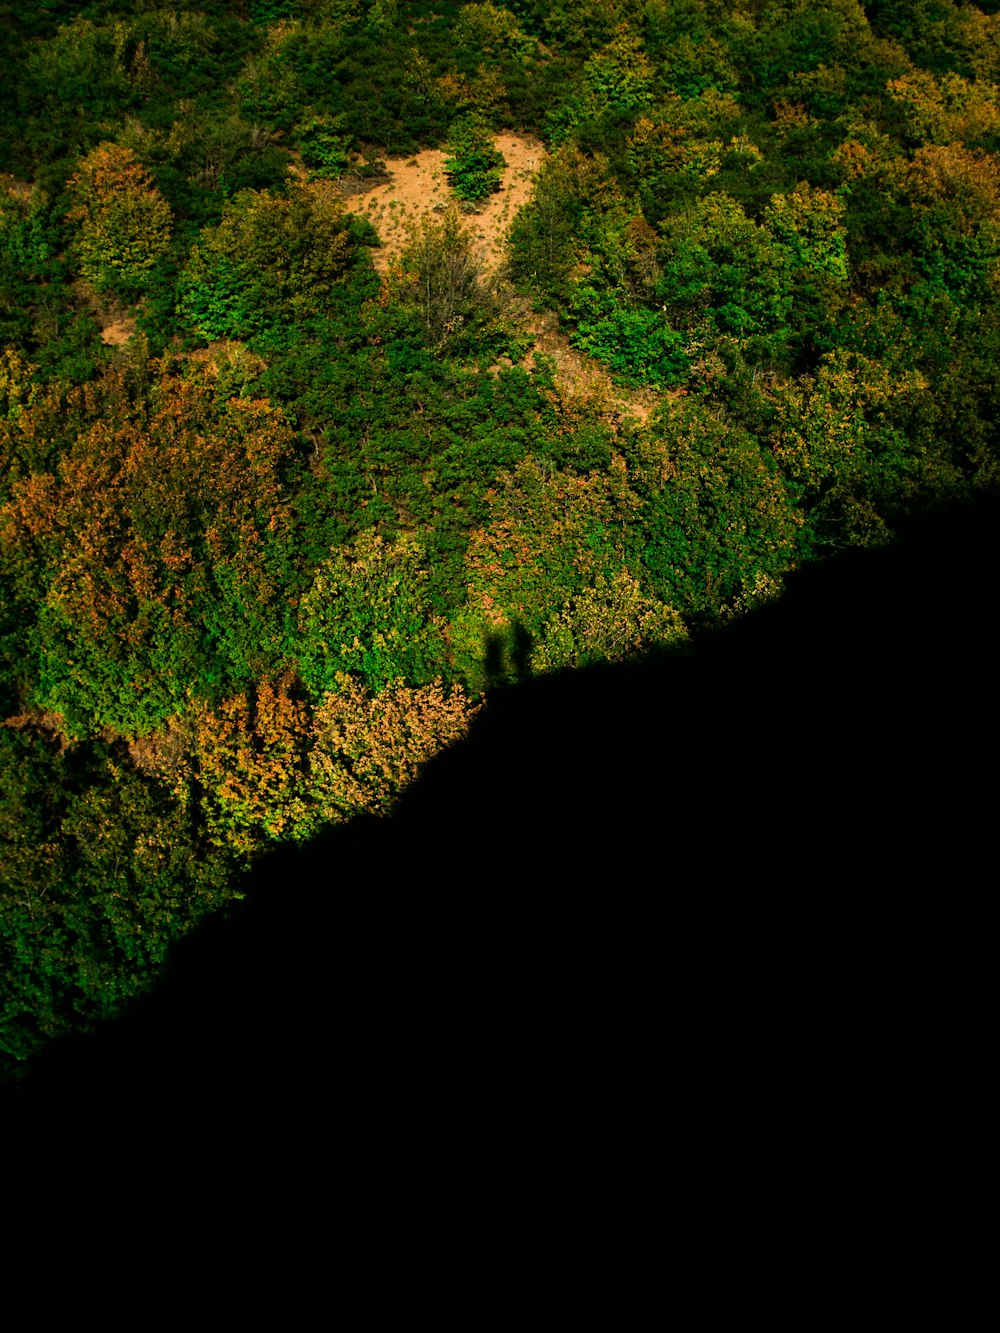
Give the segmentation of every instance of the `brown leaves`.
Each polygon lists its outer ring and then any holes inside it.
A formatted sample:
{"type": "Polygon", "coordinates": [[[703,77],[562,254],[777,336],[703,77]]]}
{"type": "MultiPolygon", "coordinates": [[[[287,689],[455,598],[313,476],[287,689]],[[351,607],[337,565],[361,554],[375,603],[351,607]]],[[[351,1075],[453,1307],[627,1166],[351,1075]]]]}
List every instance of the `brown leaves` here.
{"type": "Polygon", "coordinates": [[[917,150],[906,176],[906,183],[914,199],[925,206],[942,206],[967,231],[972,231],[985,222],[1000,223],[1000,166],[993,155],[968,149],[956,142],[945,145],[927,145],[917,150]]]}
{"type": "Polygon", "coordinates": [[[680,644],[687,639],[687,632],[679,615],[670,607],[653,599],[642,590],[640,581],[623,568],[609,579],[599,576],[596,583],[571,600],[548,622],[532,656],[532,668],[542,672],[586,665],[593,662],[620,661],[652,645],[680,644]]]}
{"type": "Polygon", "coordinates": [[[527,459],[511,474],[501,475],[499,487],[487,494],[493,517],[489,524],[471,534],[467,554],[468,603],[454,619],[451,631],[456,663],[474,683],[479,679],[489,639],[509,632],[516,624],[532,636],[580,590],[620,568],[625,560],[625,529],[640,503],[631,488],[625,460],[615,455],[606,471],[579,475],[559,472],[532,458],[527,459]]]}
{"type": "Polygon", "coordinates": [[[395,796],[416,779],[421,766],[438,751],[463,736],[475,711],[459,687],[447,691],[440,681],[416,689],[397,683],[376,694],[366,691],[352,678],[341,676],[338,690],[325,695],[315,714],[315,747],[309,761],[313,791],[325,809],[343,815],[363,811],[386,814],[395,796]]]}
{"type": "Polygon", "coordinates": [[[889,82],[887,88],[891,99],[904,109],[913,137],[921,141],[942,145],[959,141],[968,144],[995,135],[1000,129],[1000,91],[992,85],[984,82],[971,83],[956,73],[946,73],[938,77],[925,70],[916,70],[889,82]]]}

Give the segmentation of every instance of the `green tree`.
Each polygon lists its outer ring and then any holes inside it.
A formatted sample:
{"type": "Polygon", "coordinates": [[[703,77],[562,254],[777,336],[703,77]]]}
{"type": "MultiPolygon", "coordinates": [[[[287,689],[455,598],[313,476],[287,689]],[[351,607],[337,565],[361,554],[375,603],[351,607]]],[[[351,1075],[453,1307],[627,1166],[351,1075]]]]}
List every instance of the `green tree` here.
{"type": "Polygon", "coordinates": [[[727,424],[700,406],[679,405],[665,412],[650,435],[641,441],[633,471],[633,488],[642,501],[632,533],[644,583],[656,599],[674,608],[688,621],[711,621],[737,607],[745,607],[779,586],[782,574],[797,563],[801,515],[796,511],[781,473],[762,445],[740,427],[727,424]]]}
{"type": "Polygon", "coordinates": [[[473,234],[463,223],[457,208],[453,206],[439,219],[427,216],[414,226],[400,257],[399,267],[391,282],[391,294],[402,309],[414,311],[418,315],[427,342],[434,348],[485,332],[484,323],[497,313],[495,295],[487,284],[482,261],[475,251],[473,234]]]}
{"type": "Polygon", "coordinates": [[[533,670],[544,672],[624,660],[650,648],[678,647],[687,642],[687,632],[679,615],[673,609],[644,594],[639,580],[623,568],[609,578],[599,575],[594,585],[583,590],[545,623],[539,640],[533,647],[531,662],[533,670]]]}
{"type": "Polygon", "coordinates": [[[622,116],[633,115],[653,103],[654,97],[654,71],[644,51],[641,39],[625,23],[617,25],[613,38],[584,64],[577,87],[567,101],[550,113],[547,127],[551,138],[558,143],[578,132],[583,125],[601,123],[622,116]]]}
{"type": "Polygon", "coordinates": [[[461,7],[454,31],[455,41],[462,47],[467,47],[480,56],[487,55],[495,58],[503,54],[509,54],[526,61],[536,53],[537,41],[524,33],[515,14],[508,9],[487,2],[466,4],[461,7]]]}
{"type": "Polygon", "coordinates": [[[180,281],[180,310],[184,319],[199,335],[209,340],[226,338],[247,339],[271,330],[280,343],[287,342],[292,332],[288,325],[333,311],[344,298],[346,280],[358,259],[357,244],[374,239],[368,227],[352,221],[330,182],[317,181],[302,185],[290,185],[281,196],[261,191],[243,192],[227,204],[218,226],[204,230],[193,249],[180,281]]]}
{"type": "Polygon", "coordinates": [[[918,371],[839,349],[824,356],[816,374],[776,387],[772,395],[777,408],[772,450],[804,511],[805,521],[800,541],[809,555],[825,548],[880,545],[889,538],[888,520],[906,509],[920,491],[933,495],[935,463],[927,459],[918,421],[926,411],[928,382],[918,371]]]}
{"type": "Polygon", "coordinates": [[[345,115],[333,116],[318,114],[308,107],[306,113],[295,128],[295,137],[303,160],[308,168],[312,178],[337,179],[344,174],[350,164],[351,135],[342,133],[346,119],[345,115]]]}
{"type": "Polygon", "coordinates": [[[131,766],[126,756],[99,745],[56,746],[43,718],[24,716],[0,727],[0,1028],[0,1071],[11,1073],[49,1039],[116,1015],[129,1000],[149,989],[161,974],[171,946],[211,911],[233,899],[232,860],[206,845],[194,807],[178,801],[161,781],[131,766]]]}
{"type": "Polygon", "coordinates": [[[490,640],[500,644],[513,674],[518,674],[518,637],[536,639],[547,622],[598,580],[612,578],[625,565],[626,528],[640,503],[629,485],[629,473],[623,458],[615,456],[606,471],[593,471],[584,476],[554,469],[545,462],[529,457],[510,473],[502,473],[487,495],[491,521],[471,533],[466,555],[467,603],[454,614],[449,632],[456,668],[475,690],[487,684],[487,659],[490,640]]]}
{"type": "MultiPolygon", "coordinates": [[[[71,392],[66,415],[83,418],[50,466],[12,479],[9,500],[0,510],[0,556],[17,597],[37,608],[39,658],[34,667],[33,702],[64,717],[65,731],[79,737],[106,728],[131,736],[147,732],[184,706],[190,695],[211,697],[283,660],[290,605],[297,581],[287,481],[295,471],[296,445],[283,416],[266,402],[235,399],[219,404],[208,377],[182,380],[166,372],[152,387],[151,401],[131,402],[128,377],[120,371],[108,374],[98,386],[71,392]]],[[[18,417],[15,440],[45,423],[45,401],[18,417]]]]}
{"type": "Polygon", "coordinates": [[[744,354],[757,361],[780,361],[790,335],[787,320],[792,304],[789,254],[768,229],[754,222],[734,199],[725,194],[712,194],[699,201],[691,210],[664,225],[665,236],[660,258],[663,274],[659,292],[675,329],[707,320],[717,333],[737,340],[744,354]]]}
{"type": "Polygon", "coordinates": [[[627,160],[629,169],[635,181],[647,220],[655,224],[675,210],[677,203],[703,191],[710,179],[720,171],[723,147],[721,141],[696,135],[687,123],[683,105],[670,105],[670,120],[639,118],[627,143],[627,160]]]}
{"type": "Polygon", "coordinates": [[[686,380],[691,364],[684,336],[672,328],[662,310],[637,307],[618,294],[585,286],[574,292],[571,310],[578,323],[572,343],[608,366],[618,382],[633,386],[649,383],[666,387],[676,386],[686,380]]]}

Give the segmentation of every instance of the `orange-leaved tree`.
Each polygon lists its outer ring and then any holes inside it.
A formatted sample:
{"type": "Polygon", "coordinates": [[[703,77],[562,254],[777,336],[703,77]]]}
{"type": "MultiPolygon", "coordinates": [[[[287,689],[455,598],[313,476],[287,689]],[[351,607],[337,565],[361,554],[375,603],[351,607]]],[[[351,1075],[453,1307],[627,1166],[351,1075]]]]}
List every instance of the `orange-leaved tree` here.
{"type": "Polygon", "coordinates": [[[132,402],[123,371],[66,395],[62,448],[46,460],[30,428],[47,433],[59,425],[47,418],[45,397],[20,415],[11,438],[24,455],[9,479],[9,497],[0,508],[0,553],[7,576],[25,605],[37,607],[38,658],[30,701],[64,716],[68,730],[79,736],[107,728],[132,737],[150,731],[193,697],[214,697],[259,677],[282,659],[296,576],[289,480],[297,460],[294,438],[282,414],[264,401],[217,401],[210,382],[164,373],[151,387],[148,399],[132,402]]]}

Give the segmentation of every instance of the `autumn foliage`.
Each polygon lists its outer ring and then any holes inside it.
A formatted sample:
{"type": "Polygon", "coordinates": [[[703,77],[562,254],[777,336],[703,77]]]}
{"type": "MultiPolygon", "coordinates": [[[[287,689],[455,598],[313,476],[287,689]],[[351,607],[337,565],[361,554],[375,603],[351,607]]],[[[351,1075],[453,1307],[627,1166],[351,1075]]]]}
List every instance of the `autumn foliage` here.
{"type": "Polygon", "coordinates": [[[240,891],[237,870],[277,843],[300,842],[359,813],[382,815],[496,692],[518,683],[654,654],[683,654],[781,596],[794,571],[852,549],[888,547],[912,519],[1000,486],[1000,14],[962,0],[747,0],[528,0],[141,5],[7,5],[0,31],[0,835],[0,999],[17,1060],[56,1034],[112,1012],[151,983],[175,940],[240,891]],[[437,177],[426,197],[373,208],[372,182],[394,185],[416,153],[437,177]],[[528,162],[510,191],[499,136],[528,162]]]}
{"type": "MultiPolygon", "coordinates": [[[[15,477],[0,516],[0,545],[22,581],[22,595],[36,599],[40,664],[34,696],[40,706],[64,714],[69,732],[82,735],[108,726],[125,735],[140,734],[197,696],[226,682],[250,679],[282,653],[292,553],[286,489],[295,454],[293,438],[280,412],[267,403],[235,399],[217,404],[206,381],[167,373],[145,400],[134,404],[123,373],[105,380],[98,395],[73,389],[64,407],[69,421],[79,412],[85,419],[45,470],[15,477]]],[[[12,423],[13,445],[20,457],[29,458],[35,430],[55,404],[42,403],[12,423]]]]}
{"type": "Polygon", "coordinates": [[[345,673],[314,705],[302,697],[291,674],[276,681],[263,680],[251,690],[227,698],[213,708],[202,704],[140,744],[136,752],[145,769],[170,784],[182,804],[198,803],[212,841],[239,854],[253,853],[264,841],[305,840],[327,826],[363,813],[388,814],[397,795],[415,780],[422,765],[445,746],[461,738],[476,710],[460,688],[447,688],[438,680],[416,689],[395,680],[376,693],[345,673]]]}
{"type": "Polygon", "coordinates": [[[76,202],[68,217],[78,228],[72,243],[84,277],[98,288],[113,288],[129,291],[142,284],[169,244],[172,228],[172,212],[146,169],[129,149],[108,142],[95,148],[82,161],[68,184],[76,202]]]}

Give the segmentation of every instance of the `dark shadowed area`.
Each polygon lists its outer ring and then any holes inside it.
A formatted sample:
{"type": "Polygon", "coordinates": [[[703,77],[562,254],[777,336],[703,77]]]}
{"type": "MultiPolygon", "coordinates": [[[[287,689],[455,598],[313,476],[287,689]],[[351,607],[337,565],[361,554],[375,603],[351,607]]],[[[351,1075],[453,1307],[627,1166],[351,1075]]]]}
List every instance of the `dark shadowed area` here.
{"type": "Polygon", "coordinates": [[[112,1027],[55,1045],[8,1101],[34,1125],[72,1104],[105,1127],[169,1122],[171,1147],[189,1135],[204,1148],[205,1119],[262,1136],[262,1155],[326,1153],[334,1124],[339,1152],[379,1144],[404,1170],[423,1171],[437,1144],[489,1140],[501,1158],[524,1136],[569,1134],[606,1105],[615,1122],[646,1131],[660,1116],[701,1136],[718,1131],[736,1161],[749,1141],[788,1142],[842,1121],[832,1157],[884,1130],[892,1159],[929,1073],[975,1103],[975,1046],[987,989],[982,946],[995,832],[996,502],[983,503],[914,525],[897,548],[847,555],[793,579],[782,601],[702,640],[687,657],[570,675],[498,693],[468,741],[437,759],[389,821],[361,820],[301,850],[268,856],[250,879],[242,909],[178,946],[165,984],[112,1027]]]}

